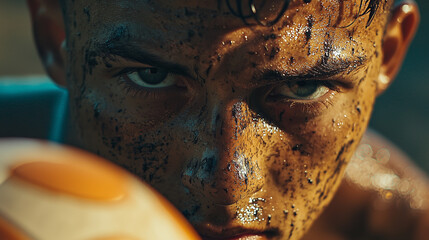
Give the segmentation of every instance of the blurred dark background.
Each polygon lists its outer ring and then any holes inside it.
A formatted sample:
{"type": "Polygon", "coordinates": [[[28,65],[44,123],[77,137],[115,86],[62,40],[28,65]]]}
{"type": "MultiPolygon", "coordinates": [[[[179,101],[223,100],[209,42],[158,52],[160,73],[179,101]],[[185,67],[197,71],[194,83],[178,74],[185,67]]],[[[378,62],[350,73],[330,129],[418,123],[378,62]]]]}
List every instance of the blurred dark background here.
{"type": "MultiPolygon", "coordinates": [[[[404,150],[419,166],[429,173],[429,55],[429,15],[425,14],[429,11],[429,1],[418,0],[422,16],[420,28],[412,45],[399,75],[392,85],[377,101],[370,126],[404,150]]],[[[44,74],[33,43],[29,16],[24,0],[1,0],[0,5],[0,76],[19,76],[31,74],[44,74]]]]}
{"type": "Polygon", "coordinates": [[[25,0],[0,0],[0,76],[11,75],[44,74],[37,52],[33,43],[30,19],[25,0]]]}

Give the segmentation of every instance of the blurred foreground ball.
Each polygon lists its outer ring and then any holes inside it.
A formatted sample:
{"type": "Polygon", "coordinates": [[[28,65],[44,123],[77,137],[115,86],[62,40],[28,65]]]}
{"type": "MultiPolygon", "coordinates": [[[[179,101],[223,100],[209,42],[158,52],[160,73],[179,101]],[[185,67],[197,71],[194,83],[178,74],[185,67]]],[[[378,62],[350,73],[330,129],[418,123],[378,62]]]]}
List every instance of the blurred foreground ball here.
{"type": "Polygon", "coordinates": [[[30,239],[51,240],[130,240],[169,239],[199,239],[195,232],[182,216],[162,197],[147,185],[114,165],[96,156],[83,151],[46,142],[34,140],[14,139],[2,139],[0,143],[0,240],[19,240],[30,239]]]}

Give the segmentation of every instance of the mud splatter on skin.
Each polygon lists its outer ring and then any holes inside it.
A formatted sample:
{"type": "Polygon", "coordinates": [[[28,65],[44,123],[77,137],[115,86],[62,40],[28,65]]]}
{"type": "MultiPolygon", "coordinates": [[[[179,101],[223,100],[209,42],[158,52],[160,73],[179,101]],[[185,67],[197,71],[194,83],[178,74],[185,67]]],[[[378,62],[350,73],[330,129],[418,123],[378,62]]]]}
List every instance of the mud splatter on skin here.
{"type": "Polygon", "coordinates": [[[345,5],[344,1],[339,1],[338,3],[338,7],[339,11],[338,12],[338,16],[336,21],[333,25],[333,27],[338,27],[343,22],[344,18],[345,11],[344,10],[344,6],[345,8],[344,3],[345,5]]]}
{"type": "Polygon", "coordinates": [[[350,140],[348,143],[342,146],[335,160],[337,162],[337,166],[335,168],[334,172],[327,178],[326,182],[321,191],[318,197],[320,203],[328,197],[333,188],[332,184],[334,184],[339,177],[341,175],[339,175],[341,170],[344,170],[344,167],[343,167],[346,162],[347,158],[343,157],[343,154],[348,151],[351,146],[354,142],[354,140],[350,140]]]}
{"type": "Polygon", "coordinates": [[[238,103],[233,105],[232,112],[232,117],[234,121],[238,127],[234,129],[236,130],[234,134],[235,138],[238,138],[239,135],[242,135],[243,131],[247,128],[248,124],[248,122],[247,121],[243,121],[244,117],[244,116],[248,114],[247,111],[246,107],[243,106],[242,102],[238,102],[238,103]]]}
{"type": "MultiPolygon", "coordinates": [[[[126,39],[135,30],[96,13],[89,3],[76,3],[76,28],[69,35],[74,46],[70,52],[73,65],[70,76],[73,116],[78,121],[83,147],[106,157],[144,179],[166,196],[195,226],[203,222],[227,228],[227,223],[239,225],[237,210],[250,208],[249,198],[265,198],[257,203],[264,211],[257,211],[263,221],[250,221],[248,227],[268,226],[274,239],[298,239],[329,201],[349,156],[364,130],[371,110],[373,88],[368,82],[376,70],[371,69],[358,88],[346,90],[333,96],[330,102],[301,104],[287,100],[270,105],[257,96],[266,96],[270,92],[255,93],[266,87],[248,82],[256,71],[283,69],[298,72],[307,62],[321,60],[334,72],[339,70],[331,59],[336,48],[345,46],[345,52],[352,52],[343,42],[350,40],[346,34],[340,34],[335,30],[326,35],[317,33],[321,28],[318,21],[323,15],[314,10],[319,1],[297,1],[289,15],[273,28],[251,31],[246,41],[240,31],[234,36],[234,28],[223,29],[222,25],[235,24],[241,28],[243,24],[230,18],[216,25],[216,38],[210,35],[209,27],[226,17],[216,11],[219,17],[200,17],[214,12],[202,13],[203,6],[198,10],[190,6],[186,12],[183,7],[190,1],[169,1],[164,4],[171,4],[170,15],[162,10],[151,12],[149,8],[133,24],[153,30],[153,36],[166,41],[145,43],[145,47],[162,58],[188,67],[195,78],[179,76],[192,87],[184,95],[171,90],[168,94],[148,95],[134,92],[130,95],[116,78],[105,73],[119,67],[107,55],[119,53],[121,39],[126,39]],[[331,120],[345,115],[354,120],[345,123],[341,130],[333,129],[331,120]],[[106,31],[102,41],[93,34],[95,26],[106,26],[106,31]],[[315,55],[307,56],[307,50],[302,47],[307,37],[315,55]],[[296,23],[311,30],[305,34],[304,29],[289,33],[296,23]],[[234,71],[226,71],[226,66],[240,66],[234,71]],[[101,53],[92,48],[101,44],[104,48],[101,53]],[[84,6],[90,9],[90,19],[85,15],[84,6]],[[212,46],[221,42],[220,37],[225,40],[226,45],[212,46]],[[162,27],[154,28],[160,23],[157,19],[163,19],[162,27]],[[232,200],[225,204],[217,204],[225,199],[232,200]],[[95,57],[106,53],[105,59],[95,57]],[[343,144],[354,139],[350,146],[343,144]],[[324,192],[319,204],[319,195],[324,192]],[[109,38],[118,41],[104,41],[109,38]],[[312,42],[323,43],[317,46],[312,42]]],[[[353,34],[355,55],[362,55],[366,42],[359,37],[365,33],[359,25],[353,34]]],[[[114,9],[116,14],[130,20],[130,12],[114,9]]],[[[164,1],[152,1],[150,7],[155,8],[164,1]]]]}
{"type": "Polygon", "coordinates": [[[308,43],[311,38],[313,25],[314,23],[314,19],[312,15],[310,15],[307,20],[307,27],[304,33],[306,38],[305,44],[309,44],[308,43]]]}
{"type": "Polygon", "coordinates": [[[280,52],[280,48],[278,47],[273,47],[271,50],[269,57],[270,59],[274,59],[276,55],[280,52]]]}
{"type": "Polygon", "coordinates": [[[333,41],[330,34],[328,32],[325,37],[325,40],[323,44],[323,49],[324,53],[322,58],[322,62],[323,64],[327,64],[330,59],[330,57],[333,51],[333,41]]]}

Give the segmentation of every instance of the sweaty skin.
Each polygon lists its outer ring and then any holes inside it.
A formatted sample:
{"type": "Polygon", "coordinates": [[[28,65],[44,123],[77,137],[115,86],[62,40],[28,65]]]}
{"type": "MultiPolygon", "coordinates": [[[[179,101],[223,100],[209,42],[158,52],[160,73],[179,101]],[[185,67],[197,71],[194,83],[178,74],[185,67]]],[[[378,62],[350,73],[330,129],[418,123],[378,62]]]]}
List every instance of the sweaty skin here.
{"type": "Polygon", "coordinates": [[[256,232],[274,236],[279,239],[297,239],[302,235],[330,200],[339,184],[347,162],[365,130],[371,112],[376,90],[375,82],[381,61],[380,51],[384,25],[387,15],[384,10],[369,28],[365,28],[366,21],[361,17],[351,28],[337,28],[349,24],[358,10],[359,1],[344,3],[349,10],[338,14],[338,5],[325,1],[308,3],[294,2],[286,13],[286,18],[273,28],[258,26],[245,26],[239,19],[219,11],[214,2],[201,4],[196,1],[155,2],[109,1],[104,10],[98,7],[96,2],[75,4],[69,11],[76,23],[69,23],[68,47],[71,64],[69,86],[71,93],[73,118],[78,120],[79,137],[84,147],[115,162],[141,177],[161,192],[181,211],[203,236],[218,237],[256,232]],[[162,91],[150,89],[141,91],[116,74],[124,68],[152,66],[170,68],[156,65],[158,59],[182,65],[186,74],[174,76],[181,84],[162,91]],[[328,92],[315,100],[296,100],[279,97],[278,93],[270,94],[289,80],[326,81],[334,86],[328,92]],[[145,51],[154,56],[155,63],[146,63],[146,57],[137,51],[145,51]],[[113,17],[104,17],[105,10],[114,12],[113,17]],[[131,58],[126,51],[133,51],[131,58]]]}
{"type": "MultiPolygon", "coordinates": [[[[346,1],[292,1],[281,20],[272,27],[261,26],[250,20],[248,25],[230,13],[224,1],[131,1],[77,1],[66,1],[65,20],[66,37],[64,58],[70,101],[73,130],[70,134],[79,146],[109,159],[145,180],[170,200],[184,215],[205,239],[227,239],[240,236],[254,235],[264,239],[300,239],[333,197],[342,179],[346,166],[365,132],[376,96],[384,86],[379,77],[383,61],[382,41],[393,1],[382,2],[372,22],[368,27],[368,16],[356,17],[361,13],[360,0],[346,1]]],[[[273,1],[273,7],[260,13],[264,16],[271,16],[283,1],[273,1]]]]}

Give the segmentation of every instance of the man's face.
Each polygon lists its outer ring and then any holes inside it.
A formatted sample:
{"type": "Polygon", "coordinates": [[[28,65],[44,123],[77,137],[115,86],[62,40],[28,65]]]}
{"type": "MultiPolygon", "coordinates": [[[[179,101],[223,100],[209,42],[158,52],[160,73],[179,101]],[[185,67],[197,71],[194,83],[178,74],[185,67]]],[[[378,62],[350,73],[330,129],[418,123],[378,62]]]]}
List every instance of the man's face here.
{"type": "MultiPolygon", "coordinates": [[[[201,234],[209,239],[223,239],[245,234],[258,234],[275,239],[296,239],[304,233],[333,196],[347,163],[366,128],[376,93],[375,80],[378,76],[381,60],[381,44],[388,7],[383,5],[370,26],[366,28],[368,16],[356,19],[361,1],[292,1],[284,16],[276,25],[269,27],[254,24],[254,20],[249,19],[249,25],[231,14],[224,1],[155,1],[111,0],[100,4],[96,1],[76,1],[68,11],[68,87],[70,91],[72,117],[77,129],[76,134],[82,146],[124,167],[149,183],[168,198],[186,217],[201,234]]],[[[272,9],[261,13],[269,17],[282,5],[274,1],[272,9]]]]}

